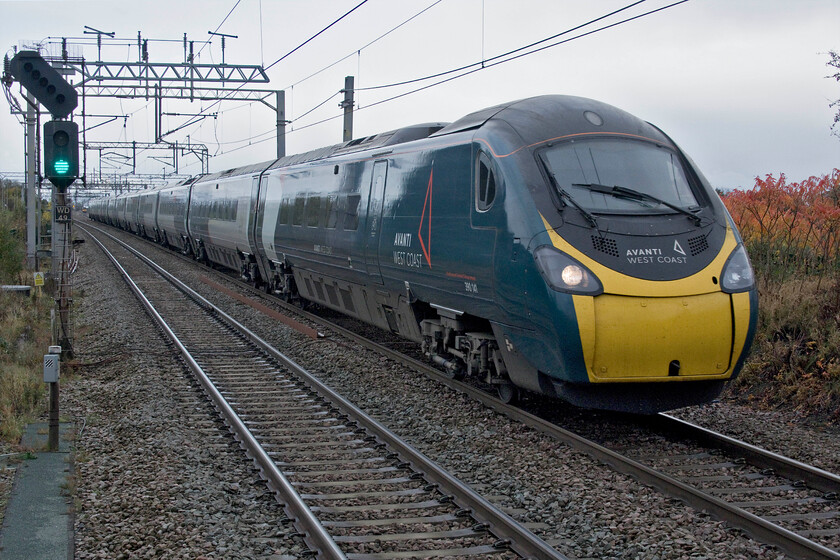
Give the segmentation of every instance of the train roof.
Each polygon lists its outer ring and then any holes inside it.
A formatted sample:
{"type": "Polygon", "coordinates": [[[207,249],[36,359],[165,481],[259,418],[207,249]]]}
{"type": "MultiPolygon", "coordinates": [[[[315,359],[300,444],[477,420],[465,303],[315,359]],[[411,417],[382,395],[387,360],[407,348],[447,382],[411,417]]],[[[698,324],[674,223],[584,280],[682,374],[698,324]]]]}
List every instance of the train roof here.
{"type": "Polygon", "coordinates": [[[146,188],[139,190],[128,191],[117,194],[106,193],[105,195],[90,200],[95,201],[100,200],[105,202],[118,199],[144,195],[174,187],[190,184],[196,181],[202,175],[198,175],[182,179],[168,182],[161,185],[157,185],[150,188],[146,188]]]}
{"type": "Polygon", "coordinates": [[[544,95],[519,100],[476,111],[454,122],[432,135],[434,137],[478,128],[496,121],[506,122],[513,127],[526,145],[533,145],[551,139],[583,132],[616,133],[646,137],[671,146],[672,141],[657,128],[625,111],[608,104],[587,98],[567,95],[544,95]]]}
{"type": "Polygon", "coordinates": [[[241,167],[233,168],[195,178],[192,180],[212,181],[235,176],[261,173],[267,170],[315,161],[338,155],[349,154],[375,148],[386,147],[429,137],[444,127],[449,123],[435,122],[414,125],[352,140],[346,142],[276,159],[241,167]]]}

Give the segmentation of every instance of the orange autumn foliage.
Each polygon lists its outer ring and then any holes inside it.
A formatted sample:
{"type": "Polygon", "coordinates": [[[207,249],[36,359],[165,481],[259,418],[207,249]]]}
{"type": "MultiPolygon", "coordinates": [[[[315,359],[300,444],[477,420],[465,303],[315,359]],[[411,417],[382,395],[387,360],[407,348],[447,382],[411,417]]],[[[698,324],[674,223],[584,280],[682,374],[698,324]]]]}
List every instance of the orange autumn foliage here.
{"type": "Polygon", "coordinates": [[[759,277],[762,281],[783,280],[795,273],[813,275],[828,275],[840,272],[840,169],[834,169],[832,173],[818,177],[813,176],[801,182],[789,183],[785,175],[781,173],[777,179],[768,174],[764,179],[756,178],[754,189],[732,191],[724,194],[722,198],[741,233],[759,277]]]}

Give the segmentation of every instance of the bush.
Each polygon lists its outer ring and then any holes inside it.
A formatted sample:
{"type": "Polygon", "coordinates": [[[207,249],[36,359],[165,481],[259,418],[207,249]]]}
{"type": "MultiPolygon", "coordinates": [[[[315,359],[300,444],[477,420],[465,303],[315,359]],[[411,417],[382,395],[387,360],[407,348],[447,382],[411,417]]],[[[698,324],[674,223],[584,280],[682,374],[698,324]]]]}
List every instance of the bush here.
{"type": "Polygon", "coordinates": [[[769,175],[763,180],[757,178],[754,190],[729,192],[722,197],[741,233],[755,269],[759,291],[759,320],[753,349],[740,377],[730,388],[732,396],[767,407],[789,408],[825,419],[840,420],[840,169],[822,177],[812,177],[800,183],[788,183],[784,175],[776,179],[769,175]]]}

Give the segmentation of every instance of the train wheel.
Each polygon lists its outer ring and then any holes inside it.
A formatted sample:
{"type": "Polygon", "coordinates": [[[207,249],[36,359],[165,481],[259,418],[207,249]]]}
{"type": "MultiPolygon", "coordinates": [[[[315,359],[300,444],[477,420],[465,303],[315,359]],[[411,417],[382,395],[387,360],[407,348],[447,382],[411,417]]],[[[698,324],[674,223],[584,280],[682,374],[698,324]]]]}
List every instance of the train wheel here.
{"type": "Polygon", "coordinates": [[[497,386],[497,390],[499,398],[504,404],[515,404],[519,399],[519,389],[514,385],[510,383],[502,383],[497,386]]]}

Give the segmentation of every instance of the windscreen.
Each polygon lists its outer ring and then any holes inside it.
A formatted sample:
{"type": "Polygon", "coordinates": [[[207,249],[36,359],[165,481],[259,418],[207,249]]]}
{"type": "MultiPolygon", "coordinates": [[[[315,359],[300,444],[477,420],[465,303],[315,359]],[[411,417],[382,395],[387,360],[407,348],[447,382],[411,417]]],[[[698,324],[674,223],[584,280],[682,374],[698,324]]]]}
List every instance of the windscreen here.
{"type": "Polygon", "coordinates": [[[569,141],[546,149],[539,154],[553,175],[558,187],[581,206],[592,212],[619,213],[646,211],[655,212],[671,212],[666,206],[655,201],[607,193],[603,187],[620,187],[633,190],[685,209],[696,209],[699,205],[689,186],[682,163],[674,151],[653,143],[624,139],[587,139],[569,141]]]}

